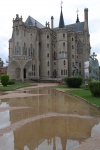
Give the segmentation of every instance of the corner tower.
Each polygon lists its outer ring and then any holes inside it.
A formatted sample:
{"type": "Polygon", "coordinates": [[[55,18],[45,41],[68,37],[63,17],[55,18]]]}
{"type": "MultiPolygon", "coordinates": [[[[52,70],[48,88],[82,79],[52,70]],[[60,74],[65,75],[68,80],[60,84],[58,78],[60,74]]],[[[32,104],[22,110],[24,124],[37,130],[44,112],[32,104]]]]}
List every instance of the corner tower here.
{"type": "Polygon", "coordinates": [[[64,25],[64,22],[62,10],[62,5],[61,7],[61,11],[60,15],[59,26],[56,32],[57,36],[57,77],[59,78],[63,78],[68,75],[68,66],[67,51],[67,30],[64,25]]]}

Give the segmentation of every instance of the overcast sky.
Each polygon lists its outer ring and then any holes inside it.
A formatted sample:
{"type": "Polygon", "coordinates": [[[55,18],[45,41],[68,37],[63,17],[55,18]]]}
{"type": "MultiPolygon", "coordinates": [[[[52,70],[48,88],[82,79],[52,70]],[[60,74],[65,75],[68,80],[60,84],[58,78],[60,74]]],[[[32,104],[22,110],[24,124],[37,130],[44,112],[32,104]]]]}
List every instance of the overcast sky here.
{"type": "MultiPolygon", "coordinates": [[[[44,25],[46,21],[52,22],[50,21],[51,16],[54,16],[54,27],[58,27],[59,23],[60,13],[61,7],[60,9],[61,0],[1,0],[0,5],[0,50],[0,57],[5,61],[8,57],[9,53],[8,52],[9,43],[8,42],[11,37],[12,33],[12,21],[16,16],[16,14],[19,14],[19,16],[22,16],[24,22],[30,14],[33,18],[44,25]]],[[[63,13],[65,25],[75,23],[77,14],[76,11],[78,7],[79,11],[79,18],[80,22],[83,21],[84,21],[84,8],[88,8],[89,31],[90,33],[90,43],[92,48],[91,49],[91,55],[94,51],[96,53],[100,64],[100,0],[63,0],[63,13]]]]}

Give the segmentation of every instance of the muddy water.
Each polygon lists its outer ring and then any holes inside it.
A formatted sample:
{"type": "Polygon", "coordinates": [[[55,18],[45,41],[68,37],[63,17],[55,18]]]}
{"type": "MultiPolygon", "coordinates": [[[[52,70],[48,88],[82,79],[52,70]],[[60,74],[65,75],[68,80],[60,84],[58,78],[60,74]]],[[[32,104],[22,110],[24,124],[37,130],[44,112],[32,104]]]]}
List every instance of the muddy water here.
{"type": "Polygon", "coordinates": [[[29,89],[22,91],[19,93],[33,94],[33,96],[17,98],[7,98],[0,101],[0,150],[72,150],[77,147],[86,139],[92,136],[96,136],[96,135],[100,136],[100,111],[83,101],[73,97],[49,88],[39,88],[35,89],[29,89]]]}

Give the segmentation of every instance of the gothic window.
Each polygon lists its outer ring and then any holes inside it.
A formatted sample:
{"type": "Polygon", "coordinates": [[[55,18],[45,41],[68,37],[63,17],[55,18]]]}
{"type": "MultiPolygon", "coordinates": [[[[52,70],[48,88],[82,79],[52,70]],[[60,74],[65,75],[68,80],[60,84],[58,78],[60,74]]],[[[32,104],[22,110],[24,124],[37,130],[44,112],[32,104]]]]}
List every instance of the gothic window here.
{"type": "Polygon", "coordinates": [[[72,67],[74,67],[74,62],[72,62],[72,67]]]}
{"type": "Polygon", "coordinates": [[[23,55],[27,55],[26,43],[24,43],[23,50],[23,55]]]}
{"type": "Polygon", "coordinates": [[[72,49],[74,49],[74,46],[72,44],[72,49]]]}
{"type": "Polygon", "coordinates": [[[49,44],[47,44],[47,48],[49,48],[49,44]]]}
{"type": "Polygon", "coordinates": [[[34,68],[32,63],[32,71],[34,70],[33,67],[34,68]]]}
{"type": "Polygon", "coordinates": [[[16,48],[15,55],[19,55],[19,42],[17,42],[16,48]]]}
{"type": "Polygon", "coordinates": [[[47,35],[47,39],[49,39],[49,35],[47,35]]]}
{"type": "Polygon", "coordinates": [[[74,38],[72,36],[72,41],[74,41],[74,38]]]}
{"type": "Polygon", "coordinates": [[[63,42],[63,46],[65,47],[65,42],[63,42]]]}
{"type": "Polygon", "coordinates": [[[63,38],[65,38],[65,34],[63,34],[63,38]]]}
{"type": "Polygon", "coordinates": [[[67,69],[66,71],[66,76],[67,74],[67,69]]]}
{"type": "Polygon", "coordinates": [[[33,53],[32,48],[32,43],[30,46],[30,55],[32,58],[33,53]]]}
{"type": "Polygon", "coordinates": [[[61,70],[61,75],[63,75],[63,70],[61,70]]]}
{"type": "Polygon", "coordinates": [[[49,70],[48,72],[48,77],[49,75],[49,70]]]}
{"type": "Polygon", "coordinates": [[[79,63],[79,68],[81,68],[81,63],[79,63]]]}
{"type": "Polygon", "coordinates": [[[16,35],[19,35],[19,30],[17,26],[16,29],[16,35]]]}
{"type": "Polygon", "coordinates": [[[35,64],[34,66],[34,72],[35,70],[35,64]]]}
{"type": "Polygon", "coordinates": [[[54,65],[56,65],[56,62],[54,62],[54,65]]]}
{"type": "Polygon", "coordinates": [[[74,57],[74,55],[72,55],[72,60],[74,57]]]}
{"type": "Polygon", "coordinates": [[[24,29],[24,37],[26,35],[26,31],[24,29]]]}
{"type": "Polygon", "coordinates": [[[56,58],[56,52],[54,50],[54,61],[56,58]]]}
{"type": "Polygon", "coordinates": [[[47,63],[47,66],[49,66],[49,60],[47,63]]]}
{"type": "Polygon", "coordinates": [[[16,46],[15,48],[15,56],[16,54],[16,46]]]}
{"type": "Polygon", "coordinates": [[[48,52],[47,57],[49,57],[49,53],[48,52]]]}
{"type": "Polygon", "coordinates": [[[64,68],[64,75],[66,75],[66,72],[64,68]]]}
{"type": "Polygon", "coordinates": [[[80,39],[77,44],[77,54],[83,54],[83,45],[80,39]]]}
{"type": "Polygon", "coordinates": [[[65,59],[63,62],[64,66],[66,63],[65,59]]]}

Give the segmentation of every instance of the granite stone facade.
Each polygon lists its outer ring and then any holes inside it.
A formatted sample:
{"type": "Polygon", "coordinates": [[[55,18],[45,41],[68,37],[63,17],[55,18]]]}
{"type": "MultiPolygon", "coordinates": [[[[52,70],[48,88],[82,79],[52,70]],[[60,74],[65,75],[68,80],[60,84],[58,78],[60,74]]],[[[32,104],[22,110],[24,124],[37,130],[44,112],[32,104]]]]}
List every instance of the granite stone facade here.
{"type": "Polygon", "coordinates": [[[49,22],[46,22],[46,25],[44,26],[40,23],[30,16],[29,16],[25,22],[23,22],[23,18],[18,16],[17,14],[15,19],[13,19],[13,27],[12,36],[10,40],[9,41],[9,58],[8,73],[10,77],[15,79],[24,81],[25,79],[42,80],[56,79],[61,79],[67,76],[73,76],[73,67],[76,66],[78,67],[78,74],[84,78],[84,62],[89,60],[90,52],[90,37],[88,25],[88,10],[86,7],[84,10],[84,21],[82,22],[79,21],[78,14],[75,24],[65,25],[63,17],[62,8],[61,6],[61,13],[58,27],[54,27],[54,18],[52,15],[51,20],[51,28],[49,22]]]}

